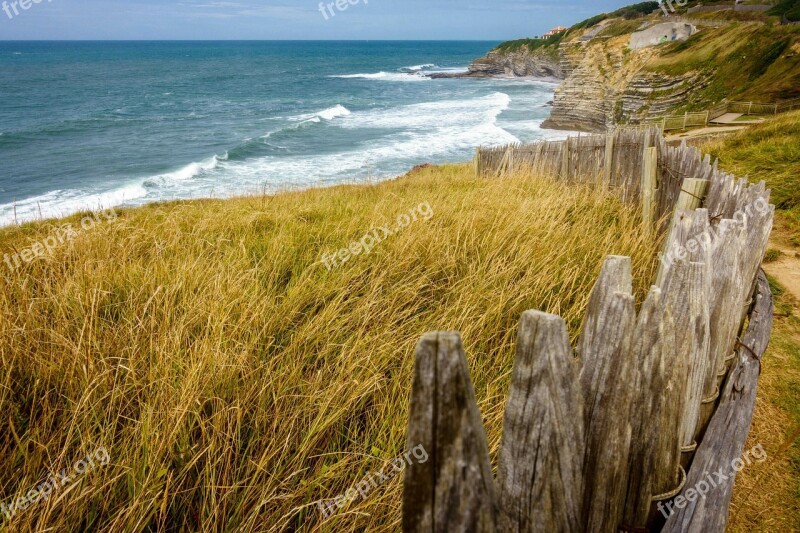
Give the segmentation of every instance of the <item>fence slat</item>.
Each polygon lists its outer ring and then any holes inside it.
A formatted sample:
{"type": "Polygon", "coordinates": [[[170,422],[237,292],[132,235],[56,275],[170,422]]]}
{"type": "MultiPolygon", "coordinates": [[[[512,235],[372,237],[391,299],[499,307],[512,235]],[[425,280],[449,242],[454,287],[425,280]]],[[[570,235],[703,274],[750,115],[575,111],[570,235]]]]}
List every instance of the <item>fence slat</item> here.
{"type": "Polygon", "coordinates": [[[643,224],[646,234],[651,234],[654,228],[655,204],[655,192],[657,180],[658,151],[656,147],[649,148],[645,148],[643,160],[642,180],[640,192],[641,196],[642,208],[643,224]]]}
{"type": "Polygon", "coordinates": [[[423,463],[413,463],[405,471],[403,502],[403,531],[408,532],[494,532],[496,521],[496,498],[485,433],[476,401],[460,337],[457,333],[437,332],[424,335],[417,347],[408,432],[408,449],[422,445],[431,459],[423,463]]]}
{"type": "Polygon", "coordinates": [[[660,485],[675,483],[674,476],[665,476],[665,473],[677,473],[680,459],[677,438],[670,441],[661,438],[661,432],[677,434],[677,426],[673,421],[678,415],[670,410],[670,404],[664,401],[668,391],[675,341],[674,323],[667,309],[663,306],[661,289],[652,287],[639,315],[633,338],[632,357],[640,365],[635,380],[630,384],[633,394],[631,414],[633,422],[629,462],[629,477],[624,518],[627,528],[646,528],[650,522],[652,496],[665,490],[660,485]]]}
{"type": "Polygon", "coordinates": [[[583,489],[582,470],[584,447],[584,435],[581,399],[566,323],[559,317],[536,311],[526,311],[521,318],[509,400],[506,408],[498,471],[499,501],[500,506],[499,531],[516,531],[569,532],[580,530],[583,489]]]}
{"type": "Polygon", "coordinates": [[[737,467],[735,461],[741,458],[752,421],[762,357],[768,345],[773,319],[773,302],[766,276],[761,270],[758,277],[755,304],[745,336],[738,350],[736,367],[727,380],[720,404],[699,447],[683,493],[671,503],[662,507],[664,514],[669,516],[663,530],[666,533],[679,533],[687,531],[724,532],[728,518],[727,510],[730,504],[737,467]],[[712,487],[701,497],[697,496],[703,482],[712,487]],[[728,480],[716,485],[719,480],[715,475],[718,471],[728,480]],[[694,490],[694,497],[689,496],[688,489],[694,490]]]}
{"type": "Polygon", "coordinates": [[[635,318],[630,257],[608,256],[590,297],[584,325],[579,342],[579,353],[582,363],[580,380],[584,398],[584,416],[586,431],[586,444],[584,466],[584,531],[615,531],[622,519],[627,484],[628,458],[632,428],[629,415],[632,392],[629,385],[636,371],[630,353],[635,318]]]}

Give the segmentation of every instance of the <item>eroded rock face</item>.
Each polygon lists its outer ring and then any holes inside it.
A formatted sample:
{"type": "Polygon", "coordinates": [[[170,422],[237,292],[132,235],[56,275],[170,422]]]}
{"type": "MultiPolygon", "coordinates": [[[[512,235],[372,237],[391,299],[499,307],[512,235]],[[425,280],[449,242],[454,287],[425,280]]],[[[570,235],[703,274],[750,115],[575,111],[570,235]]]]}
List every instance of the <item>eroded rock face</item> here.
{"type": "Polygon", "coordinates": [[[705,87],[708,82],[706,76],[698,72],[691,72],[678,76],[672,76],[656,73],[643,72],[636,75],[627,85],[621,96],[621,116],[626,122],[638,123],[650,118],[654,118],[668,114],[671,109],[684,103],[689,99],[691,93],[705,87]]]}
{"type": "Polygon", "coordinates": [[[559,78],[564,80],[556,90],[551,115],[541,126],[547,128],[598,132],[620,123],[639,123],[647,119],[667,114],[673,108],[687,101],[692,92],[707,85],[709,75],[697,72],[674,76],[661,73],[648,72],[644,67],[650,59],[659,54],[659,47],[649,47],[633,51],[629,46],[630,34],[608,39],[594,38],[590,34],[589,39],[582,38],[561,43],[558,49],[544,48],[505,53],[496,50],[470,64],[468,73],[433,75],[437,77],[470,77],[481,78],[505,76],[533,76],[559,78]]]}
{"type": "MultiPolygon", "coordinates": [[[[693,91],[703,87],[708,83],[706,75],[696,72],[675,76],[645,71],[644,67],[653,56],[658,54],[658,49],[650,48],[634,51],[626,46],[627,37],[623,37],[586,44],[581,49],[582,54],[573,70],[556,90],[551,115],[541,126],[548,128],[588,131],[603,131],[619,123],[640,123],[646,119],[665,115],[672,108],[686,102],[693,91]]],[[[562,44],[562,53],[567,47],[562,44]]]]}
{"type": "Polygon", "coordinates": [[[469,70],[466,75],[470,77],[483,77],[502,76],[525,77],[530,76],[564,78],[559,55],[557,52],[535,50],[535,51],[524,50],[516,52],[507,53],[492,51],[485,57],[475,61],[469,66],[469,70]]]}

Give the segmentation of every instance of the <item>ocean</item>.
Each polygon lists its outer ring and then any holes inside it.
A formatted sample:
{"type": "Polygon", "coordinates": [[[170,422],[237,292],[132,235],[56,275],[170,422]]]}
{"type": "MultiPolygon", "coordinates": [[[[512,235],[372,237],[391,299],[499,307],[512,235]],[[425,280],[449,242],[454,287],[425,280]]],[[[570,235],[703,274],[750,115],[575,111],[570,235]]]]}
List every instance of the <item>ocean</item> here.
{"type": "Polygon", "coordinates": [[[470,61],[485,54],[496,42],[247,42],[0,42],[0,225],[65,215],[80,211],[165,200],[231,196],[394,177],[419,164],[467,161],[477,147],[564,137],[566,133],[539,129],[547,115],[556,84],[546,80],[516,79],[428,79],[421,74],[465,70],[470,61]]]}

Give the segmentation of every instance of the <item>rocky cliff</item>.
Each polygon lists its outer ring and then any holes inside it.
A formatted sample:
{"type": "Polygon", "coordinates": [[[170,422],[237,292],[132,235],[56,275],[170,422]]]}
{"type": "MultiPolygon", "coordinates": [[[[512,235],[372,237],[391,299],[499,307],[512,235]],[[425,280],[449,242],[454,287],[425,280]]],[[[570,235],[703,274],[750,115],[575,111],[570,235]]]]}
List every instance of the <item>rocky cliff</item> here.
{"type": "Polygon", "coordinates": [[[545,46],[532,50],[522,47],[506,51],[501,46],[471,64],[468,72],[456,75],[439,75],[438,77],[466,77],[481,78],[505,76],[525,77],[530,76],[559,78],[564,80],[556,90],[551,116],[542,125],[547,128],[588,131],[602,131],[619,122],[637,123],[649,118],[662,115],[685,101],[690,92],[707,84],[705,77],[697,72],[674,76],[647,72],[644,67],[651,58],[658,55],[657,48],[650,47],[634,50],[629,49],[630,33],[609,37],[603,37],[602,30],[614,24],[612,20],[581,34],[576,33],[555,46],[545,46]]]}
{"type": "MultiPolygon", "coordinates": [[[[651,72],[646,69],[647,63],[661,52],[655,47],[632,50],[628,47],[630,35],[622,35],[617,37],[594,40],[580,44],[580,54],[576,65],[556,91],[550,118],[541,125],[546,128],[588,131],[603,131],[618,123],[639,123],[645,120],[666,114],[673,108],[685,104],[692,93],[706,86],[709,81],[707,72],[692,71],[678,75],[651,72]]],[[[562,53],[571,45],[567,43],[561,45],[562,53]]]]}
{"type": "Polygon", "coordinates": [[[484,58],[474,62],[467,75],[473,77],[504,76],[550,76],[564,79],[556,90],[550,118],[544,122],[543,127],[572,130],[601,131],[620,123],[635,123],[686,110],[705,110],[727,97],[731,100],[772,102],[800,97],[800,64],[797,59],[800,48],[800,34],[791,26],[769,24],[757,19],[735,22],[707,19],[665,18],[658,13],[648,14],[646,6],[632,10],[631,17],[602,15],[577,24],[554,40],[524,39],[503,43],[484,58]]]}
{"type": "Polygon", "coordinates": [[[485,57],[477,60],[472,63],[466,76],[474,77],[510,76],[523,77],[532,76],[561,78],[565,77],[563,72],[557,47],[543,49],[539,49],[532,51],[525,49],[509,52],[505,52],[498,50],[493,50],[485,57]]]}

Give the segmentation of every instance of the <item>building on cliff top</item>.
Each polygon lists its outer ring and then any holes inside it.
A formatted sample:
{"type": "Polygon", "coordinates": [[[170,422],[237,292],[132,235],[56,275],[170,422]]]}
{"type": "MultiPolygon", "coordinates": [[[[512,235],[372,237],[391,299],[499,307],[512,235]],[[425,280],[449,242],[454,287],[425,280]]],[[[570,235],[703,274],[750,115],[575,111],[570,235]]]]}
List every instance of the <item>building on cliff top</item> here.
{"type": "Polygon", "coordinates": [[[554,36],[567,30],[568,28],[558,26],[541,35],[543,39],[547,39],[554,36]]]}

